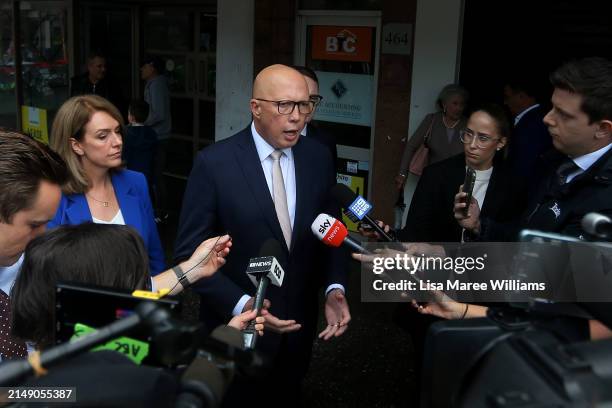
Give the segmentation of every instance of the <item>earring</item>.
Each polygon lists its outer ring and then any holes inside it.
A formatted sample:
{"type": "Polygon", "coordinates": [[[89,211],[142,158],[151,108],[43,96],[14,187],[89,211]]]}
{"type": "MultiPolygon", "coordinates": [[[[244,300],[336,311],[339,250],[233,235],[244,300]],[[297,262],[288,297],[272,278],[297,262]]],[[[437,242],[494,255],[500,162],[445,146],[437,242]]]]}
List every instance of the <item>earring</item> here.
{"type": "Polygon", "coordinates": [[[498,146],[496,150],[499,151],[502,149],[499,147],[498,146]]]}

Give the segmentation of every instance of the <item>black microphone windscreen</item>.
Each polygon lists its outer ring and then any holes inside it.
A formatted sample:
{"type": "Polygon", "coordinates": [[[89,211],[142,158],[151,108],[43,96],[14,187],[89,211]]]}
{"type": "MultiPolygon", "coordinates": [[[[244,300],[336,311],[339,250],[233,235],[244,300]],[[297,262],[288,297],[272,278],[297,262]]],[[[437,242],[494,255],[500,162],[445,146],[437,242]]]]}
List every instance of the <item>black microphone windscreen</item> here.
{"type": "Polygon", "coordinates": [[[353,203],[357,196],[349,187],[344,184],[339,183],[332,187],[331,192],[332,196],[341,207],[345,208],[349,207],[353,203]]]}
{"type": "Polygon", "coordinates": [[[284,254],[283,250],[279,241],[273,238],[270,238],[265,241],[261,247],[259,255],[260,257],[273,256],[278,260],[283,258],[283,254],[284,254]]]}

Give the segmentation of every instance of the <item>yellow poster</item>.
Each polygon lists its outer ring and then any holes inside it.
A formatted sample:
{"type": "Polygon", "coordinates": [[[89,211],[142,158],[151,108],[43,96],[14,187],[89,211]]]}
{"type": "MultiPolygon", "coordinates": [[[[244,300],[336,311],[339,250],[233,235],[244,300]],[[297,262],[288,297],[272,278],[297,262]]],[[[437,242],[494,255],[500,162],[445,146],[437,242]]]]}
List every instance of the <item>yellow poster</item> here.
{"type": "MultiPolygon", "coordinates": [[[[346,174],[337,173],[337,183],[341,183],[347,185],[353,191],[358,195],[364,196],[364,177],[346,175],[346,174]]],[[[346,225],[348,230],[356,232],[357,230],[357,224],[353,222],[347,217],[343,214],[342,221],[346,225]]]]}
{"type": "Polygon", "coordinates": [[[28,106],[21,106],[22,118],[22,131],[28,134],[38,141],[48,144],[49,140],[47,125],[47,110],[28,106]]]}

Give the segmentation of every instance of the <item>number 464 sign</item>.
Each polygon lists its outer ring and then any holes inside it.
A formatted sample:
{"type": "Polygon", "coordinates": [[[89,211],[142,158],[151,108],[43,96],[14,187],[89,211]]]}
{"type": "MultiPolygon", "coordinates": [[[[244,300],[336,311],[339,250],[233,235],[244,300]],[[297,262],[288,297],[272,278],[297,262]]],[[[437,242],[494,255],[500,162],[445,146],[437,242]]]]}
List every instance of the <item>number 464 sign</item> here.
{"type": "Polygon", "coordinates": [[[412,37],[413,33],[412,24],[404,23],[388,23],[383,26],[382,39],[382,53],[387,54],[410,55],[412,48],[412,37]]]}

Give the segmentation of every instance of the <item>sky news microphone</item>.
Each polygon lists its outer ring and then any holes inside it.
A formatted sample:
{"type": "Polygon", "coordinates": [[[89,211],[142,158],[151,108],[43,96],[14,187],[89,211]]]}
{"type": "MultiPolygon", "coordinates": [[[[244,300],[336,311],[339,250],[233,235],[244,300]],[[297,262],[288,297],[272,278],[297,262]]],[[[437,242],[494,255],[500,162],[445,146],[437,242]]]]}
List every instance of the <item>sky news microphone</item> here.
{"type": "MultiPolygon", "coordinates": [[[[269,239],[264,242],[260,251],[260,256],[256,258],[251,258],[246,272],[250,279],[257,288],[253,308],[258,311],[256,315],[260,317],[268,285],[271,284],[278,287],[282,286],[284,276],[284,272],[277,259],[282,259],[284,252],[279,242],[274,239],[269,239]]],[[[255,329],[255,320],[253,320],[243,332],[245,344],[245,348],[252,349],[256,346],[257,333],[255,329]]]]}
{"type": "Polygon", "coordinates": [[[595,236],[609,241],[612,237],[612,221],[609,217],[598,213],[592,212],[585,215],[582,220],[581,224],[583,229],[588,233],[595,236]]]}
{"type": "Polygon", "coordinates": [[[371,252],[362,247],[359,242],[356,241],[349,237],[347,227],[335,218],[327,214],[320,213],[311,225],[311,230],[325,245],[333,247],[339,247],[343,244],[350,246],[355,251],[366,254],[371,254],[371,252]]]}
{"type": "Polygon", "coordinates": [[[332,195],[338,204],[344,208],[344,214],[354,222],[358,222],[364,220],[380,235],[382,239],[388,242],[396,242],[397,240],[379,226],[377,222],[367,215],[372,210],[372,205],[361,196],[356,194],[349,187],[344,184],[338,183],[331,190],[332,195]]]}

